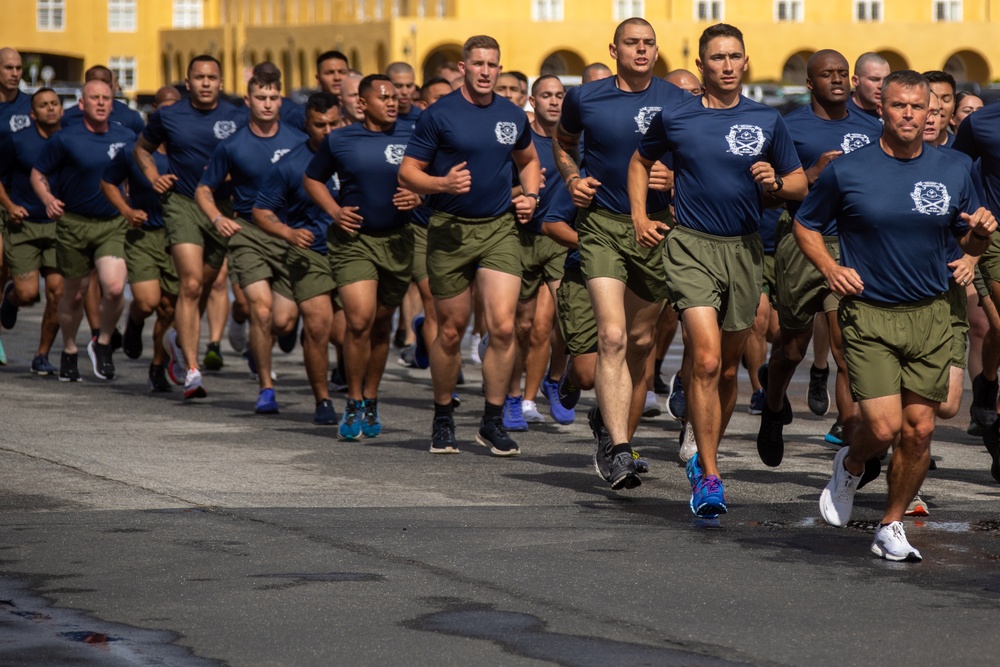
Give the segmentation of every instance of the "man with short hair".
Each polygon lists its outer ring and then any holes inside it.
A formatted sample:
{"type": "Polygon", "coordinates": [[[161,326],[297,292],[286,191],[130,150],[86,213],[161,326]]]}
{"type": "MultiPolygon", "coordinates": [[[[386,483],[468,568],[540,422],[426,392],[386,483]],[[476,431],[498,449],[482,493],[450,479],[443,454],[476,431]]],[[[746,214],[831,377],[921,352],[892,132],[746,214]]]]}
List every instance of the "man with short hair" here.
{"type": "Polygon", "coordinates": [[[271,354],[275,335],[287,334],[295,326],[298,316],[286,263],[287,244],[264,232],[251,221],[254,203],[270,169],[286,154],[308,139],[304,135],[280,122],[280,79],[269,73],[261,73],[251,78],[247,85],[246,103],[250,110],[250,122],[217,146],[195,191],[195,200],[205,217],[220,235],[228,240],[230,269],[247,299],[250,313],[249,351],[258,377],[259,393],[255,408],[256,414],[275,414],[279,411],[271,375],[271,354]],[[224,189],[231,185],[233,217],[229,217],[216,203],[216,194],[224,189]]]}
{"type": "MultiPolygon", "coordinates": [[[[201,315],[204,311],[211,288],[226,258],[228,241],[204,216],[194,199],[196,188],[217,145],[238,130],[241,111],[220,97],[223,82],[220,62],[210,55],[199,55],[189,62],[186,83],[191,94],[188,100],[159,109],[151,115],[146,128],[136,141],[134,149],[136,161],[155,190],[164,196],[164,226],[179,281],[179,290],[174,318],[174,332],[166,334],[172,348],[179,346],[180,354],[173,353],[172,366],[182,364],[183,368],[174,368],[172,380],[184,383],[184,399],[206,397],[198,361],[201,315]],[[166,144],[170,173],[160,172],[153,154],[161,144],[166,144]]],[[[230,195],[229,188],[217,192],[219,205],[228,210],[230,195]]]]}
{"type": "Polygon", "coordinates": [[[711,518],[727,512],[724,486],[718,472],[717,456],[720,441],[734,409],[738,392],[737,374],[761,295],[763,252],[759,229],[765,197],[800,200],[808,190],[806,180],[789,133],[777,111],[741,95],[742,79],[749,65],[742,33],[734,26],[718,23],[702,31],[696,63],[703,77],[705,90],[703,96],[688,96],[682,107],[654,119],[629,164],[628,184],[635,234],[641,246],[653,248],[662,242],[667,225],[650,220],[646,204],[650,170],[656,158],[670,150],[673,159],[676,224],[666,237],[664,263],[668,266],[666,286],[672,306],[678,310],[687,333],[692,361],[690,380],[685,387],[687,410],[698,451],[686,464],[692,491],[690,509],[698,516],[711,518]]]}
{"type": "Polygon", "coordinates": [[[450,83],[441,77],[434,77],[425,81],[420,91],[420,105],[422,109],[425,109],[442,97],[446,95],[452,91],[450,83]]]}
{"type": "Polygon", "coordinates": [[[826,522],[839,528],[847,524],[866,461],[894,449],[888,475],[888,497],[885,514],[876,529],[871,552],[892,561],[920,561],[922,554],[908,543],[902,523],[905,510],[918,491],[928,468],[936,410],[948,393],[948,368],[952,345],[947,299],[951,238],[957,239],[964,252],[974,256],[986,250],[997,224],[991,212],[980,206],[968,168],[950,152],[929,150],[921,137],[930,94],[926,77],[906,69],[886,76],[878,109],[885,125],[879,142],[839,158],[826,167],[796,215],[794,236],[809,260],[824,274],[832,290],[843,296],[839,313],[852,392],[859,403],[862,420],[849,447],[842,448],[834,458],[833,474],[819,500],[820,512],[826,522]],[[839,264],[827,251],[822,234],[835,222],[842,252],[839,264]]]}
{"type": "Polygon", "coordinates": [[[497,82],[494,91],[497,94],[509,100],[517,106],[522,107],[524,103],[524,97],[522,93],[519,79],[511,73],[501,73],[497,78],[497,82]]]}
{"type": "MultiPolygon", "coordinates": [[[[145,124],[141,115],[122,101],[116,98],[113,105],[109,121],[121,125],[132,131],[137,136],[143,131],[145,124]]],[[[114,72],[104,65],[95,65],[86,70],[84,77],[84,82],[96,80],[105,82],[112,90],[113,94],[118,91],[118,84],[117,77],[114,72]]],[[[77,105],[66,110],[62,122],[63,129],[77,125],[82,122],[83,114],[77,105]]]]}
{"type": "Polygon", "coordinates": [[[957,87],[954,77],[946,72],[938,70],[931,70],[923,73],[929,82],[931,93],[937,97],[939,110],[933,123],[938,127],[937,135],[932,139],[928,138],[925,132],[925,139],[937,147],[952,148],[956,137],[948,131],[955,112],[957,87]]]}
{"type": "Polygon", "coordinates": [[[477,441],[497,457],[520,454],[517,444],[503,427],[502,411],[513,362],[513,328],[521,278],[521,268],[515,220],[523,224],[530,220],[540,198],[540,167],[524,111],[493,92],[500,69],[500,46],[491,36],[479,35],[466,40],[460,65],[465,85],[437,102],[421,115],[399,170],[399,185],[415,193],[429,195],[428,203],[435,212],[429,223],[427,264],[431,291],[435,298],[439,330],[430,352],[435,407],[431,453],[458,453],[455,440],[452,396],[461,366],[460,344],[471,313],[471,284],[474,278],[485,308],[489,347],[483,365],[485,404],[477,441]],[[516,166],[523,193],[512,200],[510,186],[516,166]]]}
{"type": "Polygon", "coordinates": [[[92,80],[84,85],[80,102],[84,115],[83,124],[55,133],[42,148],[31,174],[31,182],[49,217],[57,219],[57,263],[64,277],[64,290],[59,306],[59,323],[64,338],[59,380],[79,382],[76,337],[83,312],[83,299],[88,290],[91,273],[95,268],[102,292],[99,310],[100,333],[87,347],[95,375],[100,379],[111,380],[115,375],[110,340],[124,306],[123,295],[127,274],[124,256],[125,220],[101,194],[100,180],[109,162],[134,139],[134,134],[122,126],[109,121],[113,100],[111,88],[104,81],[92,80]]]}
{"type": "Polygon", "coordinates": [[[592,63],[584,68],[581,77],[581,83],[585,84],[590,82],[595,81],[613,76],[614,74],[608,66],[602,63],[592,63]]]}
{"type": "Polygon", "coordinates": [[[358,107],[358,87],[363,76],[351,73],[343,80],[341,90],[340,100],[342,107],[344,120],[345,124],[351,124],[363,122],[364,116],[358,107]]]}
{"type": "Polygon", "coordinates": [[[393,62],[387,68],[385,73],[392,83],[398,93],[398,113],[397,122],[401,122],[414,124],[422,111],[415,103],[418,93],[415,80],[415,73],[412,66],[404,62],[393,62]]]}
{"type": "Polygon", "coordinates": [[[315,76],[321,91],[340,96],[342,92],[342,84],[349,74],[349,62],[347,56],[336,50],[331,50],[318,55],[316,62],[317,72],[315,76]]]}
{"type": "Polygon", "coordinates": [[[880,101],[881,91],[883,79],[889,74],[891,69],[888,61],[877,53],[865,52],[856,61],[851,81],[854,91],[847,101],[849,110],[864,113],[874,118],[879,119],[877,107],[880,101]]]}
{"type": "Polygon", "coordinates": [[[674,69],[663,78],[668,82],[672,83],[678,87],[689,92],[694,95],[698,95],[702,94],[702,85],[700,80],[696,75],[685,69],[674,69]]]}
{"type": "Polygon", "coordinates": [[[30,179],[31,170],[47,140],[59,130],[63,107],[58,95],[50,88],[41,88],[31,96],[31,118],[34,126],[8,136],[0,145],[0,204],[7,216],[7,224],[3,232],[3,253],[13,279],[5,288],[0,306],[0,326],[11,330],[16,322],[19,306],[33,304],[39,297],[40,276],[44,278],[46,301],[38,347],[30,368],[32,373],[39,375],[56,375],[59,371],[48,361],[48,355],[59,327],[58,306],[63,290],[63,280],[57,261],[56,225],[32,187],[30,179]]]}

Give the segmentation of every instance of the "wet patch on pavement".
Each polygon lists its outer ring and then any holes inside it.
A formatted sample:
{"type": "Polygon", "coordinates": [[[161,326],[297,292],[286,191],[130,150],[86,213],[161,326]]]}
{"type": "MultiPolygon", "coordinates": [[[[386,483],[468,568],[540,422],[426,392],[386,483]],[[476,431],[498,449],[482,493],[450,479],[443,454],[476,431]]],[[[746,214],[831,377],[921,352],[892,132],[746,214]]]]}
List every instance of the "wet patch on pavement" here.
{"type": "Polygon", "coordinates": [[[385,576],[376,573],[354,572],[336,572],[332,573],[284,573],[251,575],[251,578],[288,580],[282,583],[269,584],[254,588],[259,591],[286,590],[303,586],[314,583],[368,582],[381,582],[386,580],[385,576]]]}

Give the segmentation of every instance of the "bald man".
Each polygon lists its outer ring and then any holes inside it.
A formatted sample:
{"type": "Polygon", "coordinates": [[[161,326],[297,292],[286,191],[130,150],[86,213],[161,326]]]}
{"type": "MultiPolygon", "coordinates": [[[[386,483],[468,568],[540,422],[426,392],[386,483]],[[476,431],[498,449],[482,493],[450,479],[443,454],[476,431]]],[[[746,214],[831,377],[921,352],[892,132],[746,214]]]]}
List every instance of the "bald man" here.
{"type": "Polygon", "coordinates": [[[664,78],[667,82],[672,83],[681,89],[686,90],[694,95],[698,95],[702,94],[702,85],[700,79],[693,73],[685,69],[675,69],[667,74],[664,78]]]}
{"type": "Polygon", "coordinates": [[[854,69],[854,74],[851,79],[851,83],[855,90],[848,100],[848,108],[852,111],[859,111],[875,118],[881,118],[875,106],[881,102],[882,80],[892,71],[888,61],[877,53],[867,52],[857,58],[854,69]]]}
{"type": "Polygon", "coordinates": [[[412,66],[404,62],[393,62],[386,68],[386,74],[396,89],[398,96],[398,114],[397,121],[412,125],[420,114],[421,109],[414,104],[417,94],[415,74],[412,66]]]}
{"type": "MultiPolygon", "coordinates": [[[[123,126],[130,130],[137,136],[141,133],[145,126],[142,116],[119,99],[115,99],[109,117],[109,122],[123,126]]],[[[113,95],[119,90],[117,78],[112,70],[103,65],[96,65],[86,70],[84,77],[85,83],[91,81],[103,81],[111,88],[113,95]]],[[[83,111],[77,106],[66,109],[62,121],[62,128],[68,128],[81,124],[83,120],[83,111]]]]}
{"type": "Polygon", "coordinates": [[[363,76],[351,73],[343,80],[341,88],[342,92],[340,100],[345,124],[350,124],[359,123],[364,121],[364,115],[360,110],[358,105],[359,95],[359,86],[363,76]]]}
{"type": "Polygon", "coordinates": [[[582,83],[587,83],[607,78],[613,75],[612,70],[606,65],[602,63],[594,63],[585,67],[582,73],[582,83]]]}

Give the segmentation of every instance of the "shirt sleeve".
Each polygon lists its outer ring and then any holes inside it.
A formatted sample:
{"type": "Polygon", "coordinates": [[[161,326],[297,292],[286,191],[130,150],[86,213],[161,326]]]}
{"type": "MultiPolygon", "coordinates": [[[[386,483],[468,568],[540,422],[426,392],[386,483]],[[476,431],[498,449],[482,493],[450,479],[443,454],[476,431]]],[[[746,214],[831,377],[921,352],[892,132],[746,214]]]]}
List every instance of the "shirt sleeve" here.
{"type": "Polygon", "coordinates": [[[975,141],[974,130],[974,114],[970,114],[959,126],[954,143],[952,148],[961,152],[967,155],[974,160],[981,158],[979,142],[975,141]]]}
{"type": "Polygon", "coordinates": [[[805,198],[797,212],[795,218],[798,222],[808,229],[822,233],[829,223],[837,217],[841,202],[841,194],[836,175],[835,161],[823,170],[814,185],[805,198]]]}
{"type": "Polygon", "coordinates": [[[802,166],[791,135],[781,117],[777,115],[769,151],[769,161],[779,176],[788,174],[802,166]]]}
{"type": "Polygon", "coordinates": [[[66,155],[65,148],[60,133],[55,133],[45,144],[41,150],[33,167],[46,176],[53,175],[59,168],[66,155]]]}
{"type": "Polygon", "coordinates": [[[412,134],[407,144],[405,155],[423,162],[431,162],[436,154],[439,143],[438,138],[438,125],[436,119],[437,115],[432,106],[418,117],[412,134]]]}
{"type": "Polygon", "coordinates": [[[207,185],[213,192],[219,189],[224,183],[230,171],[231,164],[229,151],[227,145],[229,141],[223,141],[217,145],[202,177],[198,185],[207,185]]]}
{"type": "Polygon", "coordinates": [[[325,184],[330,178],[334,176],[337,170],[337,162],[332,150],[332,143],[335,139],[335,133],[329,135],[328,139],[322,143],[316,153],[309,162],[305,172],[305,176],[325,184]]]}
{"type": "Polygon", "coordinates": [[[128,178],[129,172],[129,165],[125,157],[125,150],[131,151],[132,146],[131,143],[128,147],[118,152],[105,169],[102,175],[102,180],[112,185],[119,186],[128,178]]]}
{"type": "Polygon", "coordinates": [[[128,109],[126,116],[126,120],[122,125],[132,131],[137,137],[143,133],[145,126],[141,114],[132,109],[128,109]]]}
{"type": "Polygon", "coordinates": [[[524,114],[524,118],[520,134],[515,143],[515,150],[523,150],[532,144],[531,134],[529,130],[529,125],[526,114],[524,114]]]}
{"type": "Polygon", "coordinates": [[[147,123],[141,132],[141,136],[151,143],[158,146],[167,140],[167,135],[165,127],[162,122],[161,111],[157,110],[149,118],[147,123]]]}
{"type": "Polygon", "coordinates": [[[667,137],[665,118],[662,114],[656,114],[651,120],[648,129],[641,139],[638,146],[638,151],[641,156],[648,160],[657,160],[669,152],[672,147],[667,137]]]}
{"type": "Polygon", "coordinates": [[[560,122],[561,125],[565,131],[571,134],[580,134],[583,130],[580,115],[580,93],[581,87],[577,86],[568,91],[564,98],[560,122]]]}

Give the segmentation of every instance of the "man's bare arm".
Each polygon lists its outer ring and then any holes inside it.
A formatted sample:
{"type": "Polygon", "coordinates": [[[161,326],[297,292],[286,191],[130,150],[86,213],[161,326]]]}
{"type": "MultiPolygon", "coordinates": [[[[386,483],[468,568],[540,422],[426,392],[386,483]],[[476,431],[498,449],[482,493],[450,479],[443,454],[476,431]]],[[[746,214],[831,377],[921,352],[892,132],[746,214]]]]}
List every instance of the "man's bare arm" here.
{"type": "Polygon", "coordinates": [[[140,134],[137,139],[133,149],[133,154],[137,164],[142,172],[158,194],[163,194],[172,188],[178,177],[172,174],[160,174],[156,165],[153,154],[160,145],[151,142],[140,134]]]}

